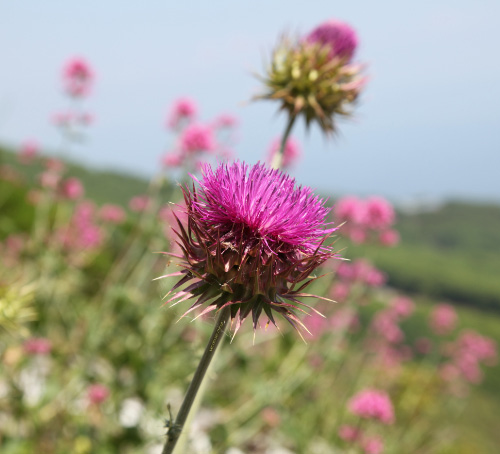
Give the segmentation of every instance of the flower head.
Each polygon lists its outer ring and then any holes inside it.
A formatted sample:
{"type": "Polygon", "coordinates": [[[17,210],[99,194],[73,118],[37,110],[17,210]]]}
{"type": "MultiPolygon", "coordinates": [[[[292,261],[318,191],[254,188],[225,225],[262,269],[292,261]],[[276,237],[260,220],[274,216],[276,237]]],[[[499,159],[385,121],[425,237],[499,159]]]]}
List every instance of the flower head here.
{"type": "Polygon", "coordinates": [[[304,37],[294,39],[286,36],[281,39],[273,52],[270,64],[265,76],[261,78],[267,90],[255,99],[273,99],[281,102],[281,109],[287,112],[290,117],[304,115],[307,127],[315,120],[326,134],[336,131],[335,116],[350,116],[354,104],[366,82],[366,77],[361,75],[362,65],[349,62],[358,43],[354,30],[347,25],[337,21],[332,21],[319,26],[304,37]]]}
{"type": "Polygon", "coordinates": [[[183,251],[182,271],[174,274],[183,276],[173,289],[191,281],[195,281],[182,291],[178,291],[168,302],[197,298],[187,313],[207,302],[208,306],[202,313],[230,306],[236,332],[245,318],[251,314],[255,330],[260,316],[264,312],[270,322],[276,325],[272,311],[278,312],[296,328],[305,328],[294,312],[302,304],[297,298],[314,296],[302,292],[314,277],[296,288],[298,283],[306,279],[312,271],[326,260],[336,256],[330,247],[324,244],[325,240],[335,229],[324,223],[329,210],[324,205],[324,201],[313,195],[309,187],[296,187],[295,180],[280,171],[267,169],[263,164],[257,164],[250,168],[244,163],[237,162],[232,164],[221,164],[214,170],[206,163],[202,168],[202,178],[198,183],[199,189],[183,188],[188,219],[187,227],[177,220],[178,230],[174,230],[180,240],[179,244],[183,251]]]}
{"type": "Polygon", "coordinates": [[[73,58],[66,63],[63,69],[63,79],[65,91],[71,96],[76,97],[82,97],[88,95],[94,77],[91,69],[88,63],[81,58],[73,58]]]}
{"type": "Polygon", "coordinates": [[[188,97],[184,97],[176,100],[173,104],[169,113],[167,122],[167,126],[174,129],[180,126],[183,121],[191,122],[196,116],[198,111],[198,107],[195,101],[188,97]]]}
{"type": "Polygon", "coordinates": [[[349,410],[354,414],[362,418],[373,419],[378,420],[385,424],[392,424],[394,420],[394,410],[390,398],[385,392],[373,389],[365,389],[354,396],[348,403],[349,410]]]}
{"type": "Polygon", "coordinates": [[[358,41],[356,33],[354,29],[346,23],[334,19],[326,22],[318,26],[310,32],[306,39],[311,43],[318,43],[322,46],[329,46],[329,58],[340,57],[349,60],[352,58],[358,44],[358,41]]]}

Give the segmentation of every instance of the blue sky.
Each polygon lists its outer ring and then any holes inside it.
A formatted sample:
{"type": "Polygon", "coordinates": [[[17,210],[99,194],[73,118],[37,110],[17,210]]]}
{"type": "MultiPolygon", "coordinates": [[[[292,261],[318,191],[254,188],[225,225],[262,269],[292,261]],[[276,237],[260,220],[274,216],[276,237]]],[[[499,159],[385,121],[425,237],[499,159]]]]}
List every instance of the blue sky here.
{"type": "Polygon", "coordinates": [[[60,90],[60,69],[69,56],[82,55],[94,66],[97,78],[95,89],[85,105],[96,117],[87,145],[74,150],[74,158],[97,167],[124,170],[147,175],[158,171],[159,156],[165,151],[171,138],[163,127],[170,103],[179,96],[188,95],[199,101],[202,119],[208,120],[222,112],[233,112],[241,121],[237,156],[252,163],[264,158],[270,141],[282,132],[285,120],[272,102],[247,102],[261,87],[251,73],[263,71],[263,62],[284,30],[306,33],[316,25],[335,16],[357,28],[361,43],[356,60],[366,62],[370,81],[353,119],[340,123],[340,134],[335,140],[325,140],[316,126],[306,135],[302,124],[293,132],[303,146],[304,157],[293,173],[299,182],[332,194],[385,195],[393,200],[459,198],[500,201],[500,61],[497,57],[500,40],[500,4],[497,0],[404,2],[398,1],[308,2],[287,0],[240,2],[96,1],[0,1],[0,142],[14,145],[33,137],[49,150],[56,150],[60,138],[49,120],[52,114],[67,107],[60,90]]]}

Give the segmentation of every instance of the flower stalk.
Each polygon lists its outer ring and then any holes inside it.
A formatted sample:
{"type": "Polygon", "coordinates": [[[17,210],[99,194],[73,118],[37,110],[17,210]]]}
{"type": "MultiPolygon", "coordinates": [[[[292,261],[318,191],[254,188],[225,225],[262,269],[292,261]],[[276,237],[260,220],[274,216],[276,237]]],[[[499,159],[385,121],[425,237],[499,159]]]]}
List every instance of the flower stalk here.
{"type": "Polygon", "coordinates": [[[186,429],[186,422],[196,397],[205,377],[211,362],[217,351],[225,332],[230,315],[230,305],[220,309],[215,324],[214,329],[188,389],[178,414],[174,422],[170,421],[167,435],[167,439],[163,449],[162,454],[172,454],[181,434],[182,430],[186,429]]]}
{"type": "Polygon", "coordinates": [[[289,117],[288,123],[284,133],[282,137],[280,147],[278,151],[274,155],[271,164],[271,168],[276,169],[280,169],[283,164],[283,158],[286,145],[294,124],[296,118],[296,114],[291,114],[289,117]]]}

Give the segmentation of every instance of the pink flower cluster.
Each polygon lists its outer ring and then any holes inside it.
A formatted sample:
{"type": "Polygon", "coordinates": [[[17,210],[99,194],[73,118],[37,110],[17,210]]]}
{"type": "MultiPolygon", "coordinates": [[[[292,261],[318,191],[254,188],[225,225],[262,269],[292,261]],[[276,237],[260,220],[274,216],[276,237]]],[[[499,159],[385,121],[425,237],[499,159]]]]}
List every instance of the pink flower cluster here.
{"type": "Polygon", "coordinates": [[[370,197],[366,200],[362,200],[354,196],[348,196],[338,200],[334,210],[336,222],[345,222],[340,232],[347,236],[355,243],[362,243],[366,241],[371,237],[375,236],[382,245],[387,246],[394,246],[399,240],[399,234],[391,228],[395,221],[395,213],[391,204],[386,200],[380,197],[370,197]]]}
{"type": "Polygon", "coordinates": [[[451,357],[449,362],[444,365],[441,372],[444,379],[449,380],[453,380],[461,378],[467,382],[476,384],[482,382],[483,374],[480,365],[483,364],[489,366],[495,365],[498,357],[496,343],[491,339],[481,335],[479,333],[466,329],[450,347],[449,352],[451,357]]]}
{"type": "Polygon", "coordinates": [[[187,97],[183,97],[178,99],[174,102],[168,115],[167,122],[167,128],[177,129],[181,127],[185,123],[189,123],[194,120],[198,112],[198,107],[195,101],[187,97]]]}
{"type": "Polygon", "coordinates": [[[328,318],[321,315],[315,312],[311,313],[307,320],[307,327],[314,339],[320,338],[324,333],[342,331],[344,330],[355,331],[359,328],[359,317],[355,310],[348,307],[344,307],[338,310],[337,310],[328,318]]]}
{"type": "Polygon", "coordinates": [[[455,310],[452,305],[446,304],[438,304],[431,313],[430,318],[430,325],[435,334],[444,335],[448,334],[455,329],[458,319],[457,314],[455,310]]]}
{"type": "Polygon", "coordinates": [[[89,386],[87,390],[87,397],[89,402],[94,405],[98,405],[106,401],[109,396],[110,392],[108,388],[104,385],[100,384],[94,384],[89,386]]]}
{"type": "Polygon", "coordinates": [[[376,436],[366,436],[361,428],[349,425],[342,425],[339,429],[338,434],[341,439],[352,444],[359,445],[363,450],[365,454],[382,454],[384,446],[382,439],[376,436]]]}
{"type": "Polygon", "coordinates": [[[93,77],[93,72],[89,64],[84,59],[77,57],[69,60],[65,65],[63,69],[63,85],[65,90],[68,95],[77,98],[86,96],[90,91],[94,76],[93,77]]]}
{"type": "Polygon", "coordinates": [[[101,245],[103,237],[100,227],[96,224],[96,210],[94,204],[88,201],[83,201],[77,205],[73,216],[68,226],[63,229],[63,241],[66,249],[79,252],[97,248],[101,245]]]}
{"type": "Polygon", "coordinates": [[[351,262],[343,261],[339,263],[336,272],[337,277],[342,281],[352,284],[352,283],[359,282],[371,287],[379,287],[385,284],[386,280],[386,275],[364,259],[358,259],[351,262]]]}
{"type": "Polygon", "coordinates": [[[384,424],[392,424],[395,418],[392,403],[386,392],[373,389],[365,389],[352,397],[348,403],[348,408],[351,413],[365,419],[375,420],[384,424]]]}
{"type": "Polygon", "coordinates": [[[31,140],[23,143],[20,149],[18,157],[20,162],[23,164],[27,164],[31,163],[35,159],[39,152],[39,145],[35,141],[31,140]]]}
{"type": "Polygon", "coordinates": [[[167,120],[167,127],[177,134],[176,142],[173,148],[161,158],[162,164],[167,168],[178,168],[184,166],[189,170],[194,170],[199,168],[202,162],[211,156],[222,159],[229,159],[232,155],[230,147],[233,137],[231,132],[237,123],[236,118],[227,114],[219,115],[213,122],[203,123],[196,121],[198,106],[191,98],[183,97],[174,102],[167,120]]]}
{"type": "Polygon", "coordinates": [[[46,338],[40,337],[31,337],[24,342],[24,350],[27,354],[34,355],[45,355],[49,354],[52,348],[52,342],[46,338]]]}
{"type": "Polygon", "coordinates": [[[120,206],[112,204],[105,204],[100,208],[99,213],[99,217],[102,221],[107,222],[113,224],[120,224],[126,220],[126,214],[123,208],[120,206]]]}
{"type": "Polygon", "coordinates": [[[81,198],[84,194],[84,188],[82,184],[78,178],[70,177],[63,181],[60,186],[59,190],[61,197],[71,200],[75,200],[81,198]]]}
{"type": "Polygon", "coordinates": [[[151,200],[149,196],[145,195],[139,195],[131,198],[129,202],[129,208],[133,211],[139,213],[140,213],[146,210],[149,206],[151,202],[151,200]]]}
{"type": "Polygon", "coordinates": [[[323,46],[328,46],[330,58],[338,57],[340,58],[344,58],[348,61],[351,60],[358,45],[358,39],[355,30],[349,25],[343,22],[334,19],[326,22],[313,29],[306,38],[307,41],[311,43],[317,43],[323,46]]]}
{"type": "MultiPolygon", "coordinates": [[[[283,157],[282,161],[281,168],[287,169],[293,166],[299,159],[301,155],[301,150],[298,141],[292,137],[289,137],[285,145],[283,152],[283,157]]],[[[269,149],[267,162],[270,163],[272,162],[274,157],[279,151],[281,144],[281,138],[277,138],[272,141],[269,149]]]]}

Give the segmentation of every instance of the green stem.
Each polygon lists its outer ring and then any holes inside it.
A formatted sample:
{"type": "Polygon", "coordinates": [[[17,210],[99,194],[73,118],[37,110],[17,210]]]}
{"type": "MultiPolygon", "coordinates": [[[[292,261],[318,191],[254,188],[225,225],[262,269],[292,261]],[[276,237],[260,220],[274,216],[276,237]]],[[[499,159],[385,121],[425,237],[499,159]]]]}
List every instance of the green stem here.
{"type": "Polygon", "coordinates": [[[283,157],[286,144],[289,137],[295,121],[297,115],[291,114],[289,118],[287,126],[281,140],[280,148],[278,152],[274,154],[271,164],[271,167],[275,169],[281,169],[283,162],[283,157]]]}
{"type": "Polygon", "coordinates": [[[228,306],[219,311],[215,324],[214,329],[188,389],[185,397],[175,421],[169,429],[166,442],[163,449],[162,454],[172,454],[173,451],[183,429],[194,401],[207,371],[211,361],[214,356],[223,337],[230,314],[230,307],[228,306]]]}

